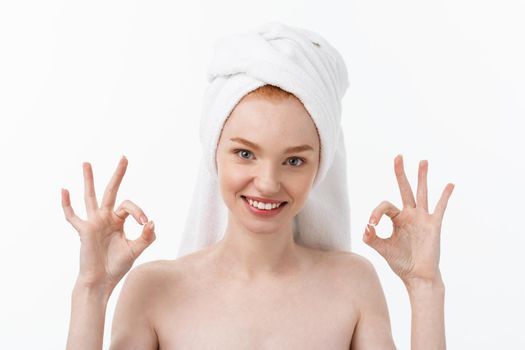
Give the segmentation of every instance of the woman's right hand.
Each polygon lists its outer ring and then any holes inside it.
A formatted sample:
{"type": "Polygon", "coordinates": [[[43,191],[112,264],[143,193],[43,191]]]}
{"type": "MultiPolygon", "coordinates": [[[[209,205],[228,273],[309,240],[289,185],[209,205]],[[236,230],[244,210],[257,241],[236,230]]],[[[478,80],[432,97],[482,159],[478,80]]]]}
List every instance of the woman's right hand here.
{"type": "Polygon", "coordinates": [[[66,189],[62,189],[62,205],[66,220],[77,230],[81,242],[80,255],[80,269],[77,281],[88,287],[102,288],[111,291],[131,268],[138,256],[156,239],[153,220],[149,222],[142,209],[129,200],[124,200],[114,212],[117,192],[127,167],[128,160],[123,156],[120,160],[116,170],[106,188],[100,206],[98,205],[95,193],[92,168],[90,163],[83,163],[84,183],[84,197],[87,214],[87,220],[80,219],[74,212],[70,202],[69,193],[66,189]],[[128,240],[124,232],[124,221],[130,213],[140,225],[147,223],[143,228],[141,236],[134,240],[128,240]]]}

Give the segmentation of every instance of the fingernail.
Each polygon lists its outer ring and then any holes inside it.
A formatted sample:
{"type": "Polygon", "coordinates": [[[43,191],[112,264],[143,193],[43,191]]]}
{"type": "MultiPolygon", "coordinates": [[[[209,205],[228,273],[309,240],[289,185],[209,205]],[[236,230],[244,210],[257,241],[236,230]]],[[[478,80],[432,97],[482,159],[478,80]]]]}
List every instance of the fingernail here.
{"type": "Polygon", "coordinates": [[[155,226],[153,221],[151,221],[150,224],[150,229],[153,230],[154,230],[154,228],[155,226]]]}
{"type": "Polygon", "coordinates": [[[147,217],[143,214],[140,218],[142,224],[144,224],[148,222],[148,221],[147,217]]]}

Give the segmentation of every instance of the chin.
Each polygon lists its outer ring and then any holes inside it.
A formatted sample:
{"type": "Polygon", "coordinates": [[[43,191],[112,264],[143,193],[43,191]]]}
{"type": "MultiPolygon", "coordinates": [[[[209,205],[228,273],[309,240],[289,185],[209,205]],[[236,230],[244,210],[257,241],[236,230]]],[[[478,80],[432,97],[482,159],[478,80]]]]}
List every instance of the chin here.
{"type": "Polygon", "coordinates": [[[254,234],[261,235],[270,235],[275,234],[281,230],[282,226],[280,225],[270,224],[266,223],[262,223],[244,222],[246,220],[241,220],[243,221],[242,225],[246,228],[245,229],[254,234]]]}
{"type": "MultiPolygon", "coordinates": [[[[281,230],[286,225],[287,219],[285,216],[270,218],[260,218],[256,216],[249,212],[245,206],[245,203],[241,203],[242,207],[236,213],[237,218],[240,224],[248,230],[256,234],[271,234],[281,230]]],[[[284,212],[279,214],[285,214],[284,212]]]]}

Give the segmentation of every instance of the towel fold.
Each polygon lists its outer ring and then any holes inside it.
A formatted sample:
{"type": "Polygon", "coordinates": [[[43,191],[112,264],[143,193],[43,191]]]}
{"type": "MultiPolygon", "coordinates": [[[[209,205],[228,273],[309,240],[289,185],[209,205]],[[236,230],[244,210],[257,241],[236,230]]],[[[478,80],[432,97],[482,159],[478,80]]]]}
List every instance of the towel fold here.
{"type": "Polygon", "coordinates": [[[294,219],[294,240],[300,244],[324,250],[350,250],[350,210],[348,197],[346,155],[344,136],[341,127],[342,99],[349,85],[346,65],[340,53],[323,38],[315,32],[274,21],[262,25],[253,30],[223,37],[217,41],[207,75],[209,84],[205,92],[199,132],[202,149],[202,155],[191,204],[177,256],[185,255],[217,242],[224,237],[228,219],[228,210],[221,197],[215,154],[222,127],[233,109],[243,96],[261,86],[268,84],[274,85],[295,95],[303,104],[315,123],[320,137],[321,153],[318,171],[305,205],[294,219]]]}

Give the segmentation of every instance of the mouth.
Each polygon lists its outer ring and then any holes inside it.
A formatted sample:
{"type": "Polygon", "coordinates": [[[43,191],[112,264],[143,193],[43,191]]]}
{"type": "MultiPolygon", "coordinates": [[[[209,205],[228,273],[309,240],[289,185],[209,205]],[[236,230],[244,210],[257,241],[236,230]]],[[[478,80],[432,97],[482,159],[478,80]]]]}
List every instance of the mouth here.
{"type": "Polygon", "coordinates": [[[271,209],[260,209],[255,207],[250,204],[248,200],[245,196],[241,195],[241,197],[250,211],[258,216],[266,216],[266,217],[275,215],[282,211],[282,209],[289,203],[285,201],[281,203],[278,207],[271,209]]]}

